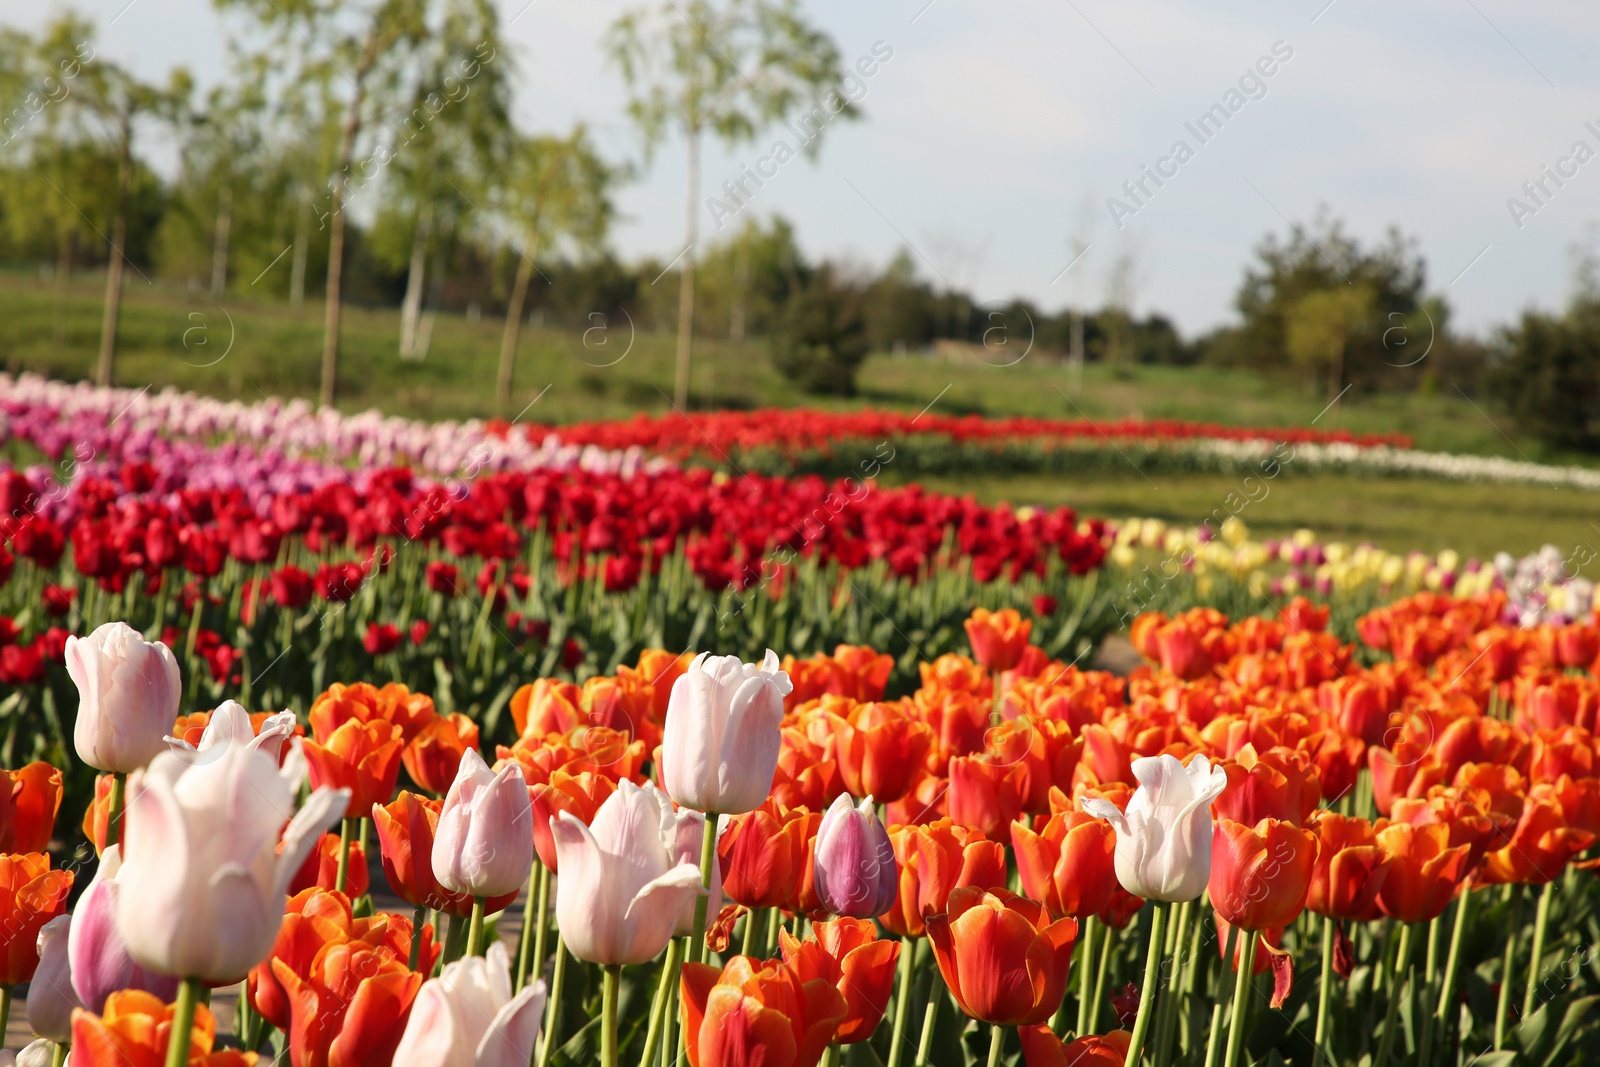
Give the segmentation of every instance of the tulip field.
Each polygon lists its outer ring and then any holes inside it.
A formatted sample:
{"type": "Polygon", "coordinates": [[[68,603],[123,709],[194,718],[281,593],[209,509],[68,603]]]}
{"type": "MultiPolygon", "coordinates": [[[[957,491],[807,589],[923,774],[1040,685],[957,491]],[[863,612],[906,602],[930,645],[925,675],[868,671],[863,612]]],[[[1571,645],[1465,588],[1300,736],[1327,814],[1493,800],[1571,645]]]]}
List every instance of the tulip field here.
{"type": "MultiPolygon", "coordinates": [[[[568,1067],[1132,1067],[1580,1065],[1599,1057],[1600,631],[1591,588],[1559,550],[1481,561],[1295,537],[1257,541],[1232,505],[1189,526],[975,502],[883,480],[884,470],[1004,465],[1062,473],[1105,458],[1081,427],[1053,421],[792,413],[792,421],[708,415],[699,424],[442,424],[22,379],[0,381],[0,767],[0,1024],[23,1016],[37,1041],[0,1057],[19,1064],[568,1067]],[[1096,668],[1095,651],[1120,633],[1143,662],[1124,676],[1096,668]]],[[[1128,423],[1112,436],[1160,462],[1274,478],[1273,463],[1408,464],[1409,441],[1128,423]]]]}

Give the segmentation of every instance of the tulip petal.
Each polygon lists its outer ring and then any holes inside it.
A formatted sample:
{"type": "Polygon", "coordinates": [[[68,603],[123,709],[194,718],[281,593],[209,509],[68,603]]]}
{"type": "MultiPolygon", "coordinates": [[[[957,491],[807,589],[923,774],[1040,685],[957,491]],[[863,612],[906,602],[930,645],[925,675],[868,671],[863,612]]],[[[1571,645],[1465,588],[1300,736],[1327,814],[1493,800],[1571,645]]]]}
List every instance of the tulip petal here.
{"type": "Polygon", "coordinates": [[[286,895],[289,883],[322,838],[343,816],[350,797],[350,790],[319,788],[311,793],[305,804],[295,815],[283,833],[282,848],[275,866],[275,895],[286,895]]]}
{"type": "Polygon", "coordinates": [[[540,980],[528,985],[498,1011],[476,1050],[475,1067],[525,1067],[530,1062],[538,1039],[546,1001],[546,985],[540,980]]]}

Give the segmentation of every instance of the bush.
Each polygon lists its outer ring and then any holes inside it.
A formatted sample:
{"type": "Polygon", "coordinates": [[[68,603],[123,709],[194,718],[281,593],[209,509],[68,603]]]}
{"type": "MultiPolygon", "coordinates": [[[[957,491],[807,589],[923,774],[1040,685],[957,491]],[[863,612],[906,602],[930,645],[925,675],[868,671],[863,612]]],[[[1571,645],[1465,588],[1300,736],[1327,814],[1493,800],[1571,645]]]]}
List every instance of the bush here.
{"type": "Polygon", "coordinates": [[[869,350],[861,292],[837,278],[832,268],[824,264],[790,295],[773,340],[773,361],[779,372],[809,393],[848,396],[856,393],[855,377],[869,350]]]}
{"type": "Polygon", "coordinates": [[[1504,333],[1501,361],[1492,373],[1492,386],[1520,427],[1549,445],[1585,449],[1600,448],[1600,298],[1590,297],[1576,301],[1562,317],[1531,311],[1524,313],[1521,322],[1504,333]]]}

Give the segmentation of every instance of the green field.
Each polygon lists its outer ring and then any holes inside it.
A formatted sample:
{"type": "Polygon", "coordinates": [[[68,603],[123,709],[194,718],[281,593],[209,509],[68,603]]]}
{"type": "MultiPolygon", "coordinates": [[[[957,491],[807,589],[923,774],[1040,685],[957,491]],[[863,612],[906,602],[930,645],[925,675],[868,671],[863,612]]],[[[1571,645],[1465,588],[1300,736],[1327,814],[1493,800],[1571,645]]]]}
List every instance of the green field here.
{"type": "MultiPolygon", "coordinates": [[[[1090,366],[1071,402],[1066,369],[1039,354],[1008,367],[881,355],[870,358],[860,377],[861,396],[848,400],[810,398],[798,393],[772,370],[762,345],[702,337],[697,343],[692,393],[695,407],[876,406],[994,415],[1201,420],[1235,425],[1303,426],[1318,418],[1326,399],[1256,375],[1208,368],[1090,366]]],[[[1283,533],[1307,525],[1329,539],[1368,540],[1393,550],[1453,548],[1479,555],[1600,541],[1600,511],[1586,494],[1540,486],[1506,486],[1297,474],[1275,483],[1271,495],[1241,516],[1259,533],[1283,533]]],[[[119,384],[168,386],[252,402],[264,396],[314,396],[319,377],[321,303],[299,309],[230,293],[221,303],[129,275],[117,369],[119,384]]],[[[339,405],[430,419],[495,415],[492,393],[502,322],[440,314],[425,361],[401,362],[395,308],[347,308],[339,405]]],[[[624,322],[601,335],[535,326],[523,330],[511,416],[544,392],[523,420],[553,423],[670,411],[673,338],[665,333],[632,332],[624,322]]],[[[1153,516],[1189,522],[1217,507],[1237,481],[1221,475],[1146,477],[1130,471],[1057,480],[1033,476],[924,479],[932,488],[1021,503],[1067,503],[1088,514],[1153,516]]],[[[1547,453],[1445,384],[1438,394],[1348,395],[1316,421],[1317,427],[1409,434],[1421,448],[1557,462],[1596,462],[1595,458],[1547,453]]],[[[101,277],[75,278],[65,318],[65,345],[55,345],[55,285],[28,275],[0,272],[0,365],[71,379],[87,376],[99,345],[101,277]]]]}

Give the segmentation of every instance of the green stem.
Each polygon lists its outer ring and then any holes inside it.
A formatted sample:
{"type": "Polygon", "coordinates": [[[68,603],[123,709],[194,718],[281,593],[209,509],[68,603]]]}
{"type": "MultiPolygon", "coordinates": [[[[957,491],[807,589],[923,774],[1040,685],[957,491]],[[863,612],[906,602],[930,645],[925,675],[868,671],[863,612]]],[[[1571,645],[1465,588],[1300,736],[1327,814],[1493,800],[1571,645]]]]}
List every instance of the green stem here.
{"type": "Polygon", "coordinates": [[[55,1043],[53,1047],[51,1063],[53,1067],[65,1067],[70,1046],[64,1043],[55,1043]]]}
{"type": "Polygon", "coordinates": [[[1107,925],[1100,940],[1094,991],[1089,1010],[1088,1023],[1085,1034],[1095,1033],[1098,1028],[1098,1017],[1101,1005],[1105,1003],[1110,960],[1113,954],[1117,931],[1115,927],[1107,925]]]}
{"type": "Polygon", "coordinates": [[[945,987],[940,974],[936,972],[932,977],[926,1009],[914,1067],[928,1067],[933,1036],[936,1026],[939,1007],[945,996],[945,987]]]}
{"type": "Polygon", "coordinates": [[[820,1063],[820,1067],[838,1067],[840,1054],[840,1046],[836,1043],[831,1043],[825,1051],[820,1063]]]}
{"type": "Polygon", "coordinates": [[[1517,938],[1519,930],[1522,894],[1522,885],[1510,885],[1510,918],[1504,952],[1501,983],[1494,1028],[1494,1048],[1499,1051],[1504,1045],[1517,938]]]}
{"type": "Polygon", "coordinates": [[[1218,1053],[1220,1048],[1220,1041],[1223,1030],[1224,1003],[1219,999],[1214,1002],[1204,1062],[1204,1067],[1215,1067],[1218,1053]]]}
{"type": "Polygon", "coordinates": [[[1410,984],[1410,959],[1412,951],[1413,923],[1402,923],[1400,933],[1399,946],[1396,959],[1396,970],[1404,975],[1405,986],[1400,984],[1400,978],[1391,981],[1383,1031],[1376,1057],[1372,1062],[1374,1067],[1389,1067],[1400,1023],[1399,1012],[1400,1003],[1410,984]]]}
{"type": "Polygon", "coordinates": [[[662,1034],[663,1025],[674,986],[673,980],[679,970],[681,943],[677,937],[669,941],[666,959],[662,968],[653,1002],[644,1048],[639,1067],[654,1067],[662,1034]]]}
{"type": "Polygon", "coordinates": [[[413,912],[413,927],[408,962],[409,969],[415,971],[419,969],[422,933],[425,923],[425,909],[418,905],[413,912]]]}
{"type": "Polygon", "coordinates": [[[1194,908],[1194,901],[1185,901],[1175,906],[1176,918],[1169,930],[1168,962],[1164,964],[1165,976],[1164,988],[1157,1005],[1155,1063],[1160,1064],[1168,1063],[1176,1024],[1179,1002],[1179,969],[1190,916],[1194,908]]]}
{"type": "Polygon", "coordinates": [[[603,981],[601,1035],[601,1067],[618,1067],[617,1037],[617,1007],[621,965],[608,965],[603,967],[603,981]]]}
{"type": "Polygon", "coordinates": [[[341,893],[347,893],[350,848],[355,820],[346,816],[341,822],[341,828],[335,890],[341,893]]]}
{"type": "Polygon", "coordinates": [[[778,943],[778,934],[781,924],[781,909],[775,907],[768,909],[768,918],[765,942],[764,958],[772,958],[777,949],[778,943]]]}
{"type": "MultiPolygon", "coordinates": [[[[1435,1023],[1442,1032],[1450,1023],[1449,1009],[1454,1002],[1462,943],[1472,896],[1471,886],[1468,882],[1458,901],[1454,926],[1446,959],[1446,965],[1435,1014],[1435,1023]]],[[[1426,1067],[1426,1055],[1420,1062],[1421,1067],[1426,1067]]]]}
{"type": "Polygon", "coordinates": [[[8,1031],[9,1017],[12,1003],[13,987],[9,985],[0,985],[0,1045],[4,1045],[4,1036],[8,1031]]]}
{"type": "Polygon", "coordinates": [[[1334,919],[1325,915],[1322,920],[1321,963],[1320,979],[1314,1041],[1315,1047],[1325,1052],[1329,1018],[1332,982],[1332,964],[1334,937],[1334,919]]]}
{"type": "Polygon", "coordinates": [[[681,988],[682,961],[687,958],[689,947],[689,938],[674,938],[675,943],[681,947],[671,969],[674,973],[674,985],[669,991],[667,1004],[663,1017],[662,1059],[665,1067],[671,1067],[684,1057],[682,1045],[684,1036],[679,1025],[681,998],[678,993],[681,988]]]}
{"type": "Polygon", "coordinates": [[[1521,1019],[1525,1020],[1530,1017],[1537,1006],[1537,990],[1546,939],[1554,885],[1552,881],[1545,884],[1538,900],[1526,989],[1522,1008],[1521,1019]]]}
{"type": "Polygon", "coordinates": [[[695,903],[692,939],[689,948],[689,961],[702,962],[706,957],[705,936],[709,896],[716,857],[717,831],[717,813],[707,812],[704,817],[701,862],[701,886],[707,892],[698,896],[695,903]]]}
{"type": "Polygon", "coordinates": [[[475,957],[483,954],[483,937],[485,898],[480,896],[474,896],[472,910],[468,929],[466,949],[465,953],[466,957],[475,957]]]}
{"type": "Polygon", "coordinates": [[[567,956],[559,927],[555,950],[555,962],[548,1003],[545,1030],[545,1039],[541,1047],[538,1059],[538,1067],[546,1067],[556,1040],[566,968],[567,956]]]}
{"type": "MultiPolygon", "coordinates": [[[[199,987],[199,979],[186,978],[180,983],[168,1040],[166,1067],[186,1067],[188,1062],[199,987]]],[[[9,1007],[10,989],[5,987],[3,997],[0,1001],[0,1033],[2,1033],[9,1007]]]]}
{"type": "Polygon", "coordinates": [[[758,912],[751,910],[746,914],[743,929],[740,954],[748,957],[752,955],[752,950],[754,946],[754,931],[757,924],[758,912]]]}
{"type": "Polygon", "coordinates": [[[913,982],[913,961],[915,942],[909,937],[901,937],[891,1044],[887,1067],[900,1067],[905,1045],[905,1028],[909,1011],[910,989],[913,982]]]}
{"type": "Polygon", "coordinates": [[[438,962],[436,973],[442,973],[443,966],[460,958],[468,930],[468,924],[466,916],[449,915],[448,929],[445,939],[444,949],[438,962]]]}
{"type": "Polygon", "coordinates": [[[541,972],[543,960],[542,952],[548,904],[549,872],[542,864],[537,864],[530,876],[529,885],[525,895],[522,936],[520,940],[515,988],[518,992],[526,985],[533,961],[537,960],[541,972]]]}
{"type": "Polygon", "coordinates": [[[125,807],[126,775],[116,771],[113,775],[110,797],[110,806],[105,843],[108,846],[112,844],[120,844],[120,827],[125,807]]]}
{"type": "MultiPolygon", "coordinates": [[[[1075,1035],[1081,1037],[1089,1033],[1095,965],[1095,944],[1098,933],[1098,924],[1094,916],[1090,915],[1084,919],[1083,934],[1083,955],[1079,970],[1078,1008],[1075,1035]]],[[[1061,1013],[1057,1013],[1057,1024],[1052,1027],[1059,1036],[1061,1032],[1061,1013]]]]}
{"type": "Polygon", "coordinates": [[[1004,1041],[1005,1030],[1000,1024],[992,1024],[991,1029],[991,1040],[987,1063],[987,1067],[999,1067],[1004,1041]]]}
{"type": "Polygon", "coordinates": [[[1244,1037],[1244,1029],[1248,1010],[1254,959],[1258,937],[1253,931],[1244,931],[1233,997],[1232,1014],[1224,1063],[1224,1067],[1237,1067],[1244,1037]]]}
{"type": "Polygon", "coordinates": [[[1131,1040],[1126,1053],[1125,1067],[1135,1067],[1139,1063],[1145,1040],[1152,1020],[1151,1005],[1157,997],[1167,916],[1171,906],[1158,901],[1152,901],[1153,908],[1143,985],[1131,1040]]]}

